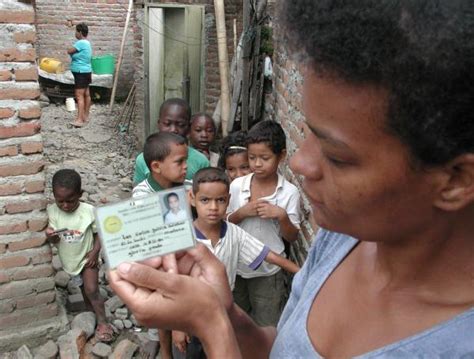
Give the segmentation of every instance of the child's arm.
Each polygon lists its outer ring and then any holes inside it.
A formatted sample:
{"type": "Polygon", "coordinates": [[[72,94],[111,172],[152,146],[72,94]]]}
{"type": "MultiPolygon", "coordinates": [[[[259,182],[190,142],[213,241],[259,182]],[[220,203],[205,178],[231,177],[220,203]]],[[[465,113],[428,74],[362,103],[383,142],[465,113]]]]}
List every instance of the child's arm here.
{"type": "Polygon", "coordinates": [[[256,208],[258,215],[263,219],[277,219],[280,225],[280,229],[282,236],[286,241],[291,242],[296,241],[298,237],[298,233],[299,229],[291,222],[287,213],[284,209],[276,205],[271,204],[264,200],[259,200],[257,203],[257,208],[256,208]]]}
{"type": "Polygon", "coordinates": [[[86,255],[87,261],[85,265],[85,267],[94,268],[98,263],[98,257],[101,247],[97,232],[93,234],[94,238],[94,243],[93,247],[86,255]]]}
{"type": "Polygon", "coordinates": [[[288,272],[292,273],[296,273],[301,269],[298,265],[291,261],[279,255],[275,252],[271,251],[269,251],[265,259],[266,262],[276,265],[280,267],[288,272]]]}
{"type": "Polygon", "coordinates": [[[46,236],[48,241],[49,241],[53,244],[57,244],[58,243],[60,239],[56,232],[52,227],[48,227],[45,231],[46,236]]]}

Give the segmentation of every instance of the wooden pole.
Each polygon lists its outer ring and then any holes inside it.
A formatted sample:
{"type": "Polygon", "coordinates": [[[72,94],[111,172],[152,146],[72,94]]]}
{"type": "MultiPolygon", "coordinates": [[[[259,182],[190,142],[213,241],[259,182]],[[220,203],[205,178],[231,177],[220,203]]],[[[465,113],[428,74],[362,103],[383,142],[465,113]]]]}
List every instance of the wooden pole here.
{"type": "Polygon", "coordinates": [[[109,109],[111,113],[113,108],[115,97],[118,80],[118,76],[122,61],[124,47],[125,45],[126,36],[131,13],[133,4],[133,0],[129,0],[129,4],[126,18],[125,25],[122,38],[120,50],[117,63],[115,70],[112,91],[109,108],[109,109]]]}
{"type": "Polygon", "coordinates": [[[229,81],[229,66],[226,31],[225,20],[225,15],[224,0],[214,0],[214,4],[216,19],[217,38],[218,48],[219,66],[221,90],[221,116],[222,132],[223,136],[226,136],[228,132],[228,126],[230,110],[230,96],[228,79],[229,81]]]}

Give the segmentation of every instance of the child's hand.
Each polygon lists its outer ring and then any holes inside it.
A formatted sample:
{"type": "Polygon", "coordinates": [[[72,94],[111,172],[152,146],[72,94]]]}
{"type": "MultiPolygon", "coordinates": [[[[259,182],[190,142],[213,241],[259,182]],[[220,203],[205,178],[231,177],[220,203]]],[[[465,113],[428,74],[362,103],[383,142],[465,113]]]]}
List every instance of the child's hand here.
{"type": "Polygon", "coordinates": [[[53,228],[49,227],[47,229],[46,227],[45,233],[47,237],[52,237],[56,235],[55,232],[55,230],[53,228]]]}
{"type": "Polygon", "coordinates": [[[257,203],[256,208],[257,214],[260,218],[265,219],[275,219],[280,220],[286,215],[286,211],[282,208],[276,205],[271,204],[268,202],[264,200],[258,200],[257,203]]]}
{"type": "Polygon", "coordinates": [[[172,342],[177,348],[181,353],[185,353],[186,351],[187,344],[190,343],[190,337],[185,333],[181,331],[172,331],[172,342]]]}
{"type": "Polygon", "coordinates": [[[257,212],[257,206],[258,202],[256,201],[251,201],[249,202],[243,206],[238,210],[240,215],[241,216],[245,218],[248,217],[254,217],[258,215],[257,212]]]}
{"type": "Polygon", "coordinates": [[[97,266],[98,264],[98,257],[99,251],[97,251],[94,249],[93,249],[87,253],[86,256],[87,261],[86,262],[85,267],[89,268],[93,268],[97,266]]]}

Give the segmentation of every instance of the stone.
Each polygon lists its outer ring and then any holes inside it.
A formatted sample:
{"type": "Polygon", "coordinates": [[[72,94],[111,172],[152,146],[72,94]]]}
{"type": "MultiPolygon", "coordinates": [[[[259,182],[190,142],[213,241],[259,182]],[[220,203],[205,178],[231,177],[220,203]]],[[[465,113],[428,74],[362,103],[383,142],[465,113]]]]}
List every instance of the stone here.
{"type": "Polygon", "coordinates": [[[60,259],[58,255],[54,255],[52,261],[52,265],[55,270],[58,271],[61,269],[62,269],[62,264],[60,259]]]}
{"type": "Polygon", "coordinates": [[[81,293],[75,293],[77,294],[72,294],[67,297],[66,306],[66,307],[69,312],[74,312],[83,311],[87,308],[86,307],[83,297],[81,293]]]}
{"type": "Polygon", "coordinates": [[[22,345],[17,351],[16,354],[17,358],[26,359],[33,359],[33,355],[31,353],[29,349],[26,345],[22,345]]]}
{"type": "Polygon", "coordinates": [[[108,298],[108,293],[106,289],[102,286],[99,286],[99,292],[102,298],[105,300],[108,298]]]}
{"type": "Polygon", "coordinates": [[[132,322],[134,326],[139,326],[139,325],[134,315],[132,314],[130,317],[130,321],[132,322]]]}
{"type": "Polygon", "coordinates": [[[95,344],[92,350],[92,353],[97,356],[103,358],[108,357],[111,353],[112,355],[112,348],[108,345],[104,343],[100,342],[96,344],[95,344]]]}
{"type": "Polygon", "coordinates": [[[126,319],[124,321],[123,319],[123,324],[126,329],[130,329],[133,325],[133,324],[130,320],[126,319]]]}
{"type": "Polygon", "coordinates": [[[124,329],[124,325],[123,321],[119,319],[115,319],[113,322],[113,324],[118,330],[122,330],[124,329]]]}
{"type": "Polygon", "coordinates": [[[128,318],[128,309],[126,308],[117,308],[115,312],[115,317],[123,320],[128,318]]]}
{"type": "Polygon", "coordinates": [[[83,356],[85,346],[87,341],[86,333],[79,329],[72,329],[67,333],[59,337],[58,340],[59,350],[60,354],[60,358],[65,358],[78,359],[83,356]]]}
{"type": "Polygon", "coordinates": [[[111,311],[109,312],[114,312],[119,308],[124,306],[124,304],[120,298],[116,295],[112,297],[105,302],[105,307],[109,309],[111,311]]]}
{"type": "Polygon", "coordinates": [[[66,288],[70,279],[70,275],[68,274],[64,271],[60,271],[56,273],[55,278],[55,282],[56,286],[63,288],[66,288]]]}
{"type": "Polygon", "coordinates": [[[131,359],[133,356],[138,347],[136,344],[131,341],[127,339],[123,339],[125,340],[120,341],[116,347],[113,353],[109,358],[112,359],[131,359]]]}
{"type": "Polygon", "coordinates": [[[79,287],[70,281],[69,281],[67,285],[67,289],[70,294],[77,294],[82,293],[80,287],[79,287]]]}
{"type": "Polygon", "coordinates": [[[71,323],[71,329],[79,329],[85,332],[86,334],[87,339],[91,337],[94,333],[96,324],[96,320],[95,315],[93,312],[84,312],[75,316],[72,322],[71,323]]]}
{"type": "Polygon", "coordinates": [[[55,359],[59,351],[59,349],[57,345],[54,341],[50,340],[49,341],[37,349],[34,353],[34,358],[37,359],[55,359]]]}

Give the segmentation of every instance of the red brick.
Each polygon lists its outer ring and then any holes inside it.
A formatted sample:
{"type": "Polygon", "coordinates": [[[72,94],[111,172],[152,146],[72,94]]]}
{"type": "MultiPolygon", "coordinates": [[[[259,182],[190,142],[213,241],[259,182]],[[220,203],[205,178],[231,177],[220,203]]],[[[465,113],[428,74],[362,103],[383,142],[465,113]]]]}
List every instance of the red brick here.
{"type": "Polygon", "coordinates": [[[15,70],[15,80],[18,81],[37,81],[38,79],[38,72],[36,67],[30,67],[28,68],[15,70]]]}
{"type": "Polygon", "coordinates": [[[34,43],[36,39],[36,35],[35,31],[26,31],[24,32],[18,32],[14,33],[14,41],[18,43],[27,43],[34,44],[34,43]]]}
{"type": "Polygon", "coordinates": [[[6,252],[6,244],[0,244],[0,254],[2,254],[6,252]]]}
{"type": "Polygon", "coordinates": [[[32,293],[34,290],[30,282],[24,281],[19,282],[11,282],[6,284],[0,285],[0,299],[5,299],[18,297],[26,295],[32,293]]]}
{"type": "Polygon", "coordinates": [[[11,71],[7,70],[0,70],[0,81],[10,81],[12,79],[12,75],[11,71]]]}
{"type": "Polygon", "coordinates": [[[26,256],[20,255],[22,256],[11,256],[0,258],[0,269],[5,269],[19,267],[25,266],[29,264],[30,260],[30,258],[26,256]]]}
{"type": "Polygon", "coordinates": [[[48,223],[48,218],[43,218],[41,219],[37,219],[29,220],[28,223],[28,227],[30,231],[40,231],[46,228],[46,227],[48,223]]]}
{"type": "Polygon", "coordinates": [[[33,24],[35,19],[35,16],[33,11],[23,10],[25,11],[3,10],[0,13],[0,23],[4,23],[27,24],[33,24]]]}
{"type": "Polygon", "coordinates": [[[15,251],[32,248],[42,246],[46,241],[46,236],[42,235],[34,238],[30,238],[22,241],[12,242],[9,243],[8,246],[9,251],[13,252],[15,251]]]}
{"type": "Polygon", "coordinates": [[[20,222],[10,223],[8,224],[0,225],[0,234],[11,234],[25,232],[27,229],[27,225],[26,221],[22,221],[20,222]]]}
{"type": "Polygon", "coordinates": [[[3,271],[1,271],[0,274],[0,284],[9,282],[9,276],[3,271]]]}
{"type": "Polygon", "coordinates": [[[9,146],[1,148],[0,149],[0,157],[7,156],[15,156],[18,154],[18,150],[17,146],[9,146]]]}
{"type": "Polygon", "coordinates": [[[26,162],[15,164],[11,164],[0,166],[0,177],[4,177],[22,175],[26,175],[38,173],[42,170],[44,166],[44,162],[41,160],[37,161],[31,162],[26,162]]]}
{"type": "MultiPolygon", "coordinates": [[[[44,180],[37,180],[39,181],[35,181],[27,182],[25,185],[25,190],[26,192],[31,194],[32,193],[43,192],[45,187],[45,183],[44,180]]],[[[1,187],[0,189],[0,196],[1,194],[1,187]]]]}
{"type": "Polygon", "coordinates": [[[22,50],[15,48],[6,48],[1,50],[0,51],[0,61],[9,62],[32,62],[36,61],[36,52],[34,48],[30,48],[22,50]]]}
{"type": "Polygon", "coordinates": [[[21,144],[21,151],[23,154],[27,154],[40,153],[43,151],[43,143],[41,142],[25,142],[21,144]]]}
{"type": "Polygon", "coordinates": [[[19,309],[29,308],[34,306],[38,306],[38,305],[51,303],[55,298],[55,291],[48,291],[50,292],[46,292],[37,294],[32,294],[21,298],[16,300],[16,308],[19,309]]]}
{"type": "Polygon", "coordinates": [[[27,324],[33,323],[37,321],[48,319],[56,316],[58,312],[58,308],[56,303],[50,303],[52,304],[43,305],[33,308],[29,308],[15,311],[6,315],[2,315],[0,318],[0,328],[13,328],[27,324]]]}
{"type": "Polygon", "coordinates": [[[0,138],[5,138],[20,137],[31,136],[39,132],[41,128],[41,123],[34,121],[28,122],[20,123],[16,126],[4,127],[0,127],[0,138]]]}
{"type": "Polygon", "coordinates": [[[19,117],[23,119],[30,119],[39,118],[41,115],[41,108],[38,106],[33,106],[31,107],[19,109],[19,117]]]}
{"type": "Polygon", "coordinates": [[[15,110],[11,108],[5,107],[4,108],[0,108],[0,119],[8,118],[12,117],[15,113],[15,110]]]}
{"type": "Polygon", "coordinates": [[[33,200],[22,200],[24,201],[19,200],[18,202],[9,203],[5,206],[6,212],[11,214],[18,213],[29,212],[36,209],[45,209],[47,204],[47,203],[46,199],[37,199],[33,200]]]}
{"type": "MultiPolygon", "coordinates": [[[[36,99],[40,96],[40,90],[38,89],[19,89],[13,88],[11,89],[5,88],[1,89],[0,90],[0,100],[9,99],[13,100],[36,99]]],[[[0,57],[0,61],[2,61],[1,59],[0,57]]]]}
{"type": "Polygon", "coordinates": [[[22,187],[20,184],[16,183],[10,183],[12,184],[8,184],[0,185],[0,196],[12,195],[21,193],[22,191],[22,187]]]}
{"type": "Polygon", "coordinates": [[[52,276],[54,274],[54,270],[50,264],[43,265],[37,265],[25,267],[17,268],[12,271],[11,269],[10,278],[13,282],[14,281],[29,279],[41,278],[48,277],[52,276]]]}

